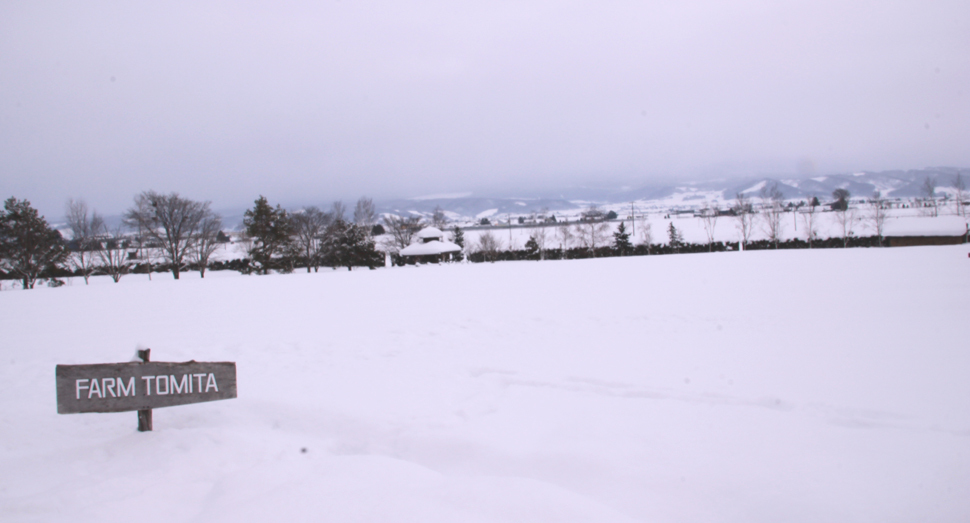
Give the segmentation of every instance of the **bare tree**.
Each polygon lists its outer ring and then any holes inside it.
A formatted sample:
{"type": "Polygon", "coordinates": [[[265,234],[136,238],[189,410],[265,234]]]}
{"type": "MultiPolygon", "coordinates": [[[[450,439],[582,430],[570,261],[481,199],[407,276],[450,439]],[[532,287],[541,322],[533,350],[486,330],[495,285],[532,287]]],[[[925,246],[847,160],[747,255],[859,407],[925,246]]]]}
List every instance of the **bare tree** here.
{"type": "Polygon", "coordinates": [[[818,202],[817,198],[813,196],[809,203],[806,210],[801,212],[807,241],[809,245],[809,248],[812,248],[813,242],[817,237],[818,233],[817,216],[817,210],[818,202]]]}
{"type": "Polygon", "coordinates": [[[200,225],[194,241],[190,247],[187,254],[189,259],[192,264],[196,265],[200,273],[200,278],[204,277],[210,258],[220,245],[218,241],[218,235],[222,228],[221,216],[206,209],[205,213],[200,225]]]}
{"type": "Polygon", "coordinates": [[[66,221],[72,232],[72,247],[69,259],[76,271],[81,273],[86,285],[88,284],[89,278],[96,268],[94,262],[98,248],[97,238],[105,233],[103,220],[95,211],[89,216],[87,204],[82,200],[69,199],[66,208],[66,221]]]}
{"type": "Polygon", "coordinates": [[[99,247],[98,254],[101,261],[101,269],[116,283],[120,282],[121,277],[129,272],[131,264],[128,251],[129,241],[123,234],[122,226],[119,226],[106,237],[97,242],[99,247]]]}
{"type": "Polygon", "coordinates": [[[445,228],[448,222],[448,219],[444,211],[440,206],[436,206],[433,212],[431,219],[431,224],[435,227],[442,230],[445,228]]]}
{"type": "Polygon", "coordinates": [[[423,226],[421,217],[413,215],[402,217],[388,214],[383,218],[387,235],[384,241],[384,247],[390,252],[398,252],[402,249],[410,245],[414,236],[423,226]]]}
{"type": "Polygon", "coordinates": [[[145,232],[143,228],[139,226],[136,230],[135,234],[132,238],[132,246],[135,250],[136,258],[141,263],[145,264],[147,268],[147,274],[150,281],[152,278],[152,271],[153,265],[158,258],[157,252],[157,243],[145,232]]]}
{"type": "Polygon", "coordinates": [[[334,221],[340,220],[345,222],[346,208],[343,202],[338,200],[333,202],[332,204],[330,213],[334,221]]]}
{"type": "Polygon", "coordinates": [[[556,225],[556,237],[560,244],[560,248],[564,253],[570,246],[570,244],[573,240],[574,236],[571,228],[567,221],[563,220],[556,225]]]}
{"type": "Polygon", "coordinates": [[[882,246],[883,235],[884,227],[887,216],[885,205],[885,201],[882,197],[880,191],[876,190],[867,202],[869,207],[869,212],[866,217],[867,221],[871,224],[876,233],[879,242],[879,246],[882,246]]]}
{"type": "Polygon", "coordinates": [[[776,250],[778,245],[782,232],[782,223],[781,219],[783,211],[783,195],[777,186],[777,182],[770,185],[765,184],[760,191],[760,197],[762,201],[762,210],[764,230],[768,239],[774,243],[776,250]]]}
{"type": "Polygon", "coordinates": [[[640,223],[637,230],[637,235],[640,239],[640,244],[647,246],[647,253],[650,254],[650,247],[652,243],[652,232],[650,223],[645,216],[639,219],[640,223]]]}
{"type": "Polygon", "coordinates": [[[125,213],[125,219],[129,226],[142,230],[152,239],[158,242],[166,262],[170,264],[174,279],[178,279],[187,254],[191,249],[196,238],[202,221],[209,212],[210,202],[198,202],[181,197],[176,193],[165,195],[150,191],[142,193],[135,198],[135,206],[125,213]]]}
{"type": "Polygon", "coordinates": [[[966,195],[966,186],[961,174],[959,172],[955,178],[953,186],[956,190],[956,194],[955,198],[956,204],[956,214],[959,216],[965,216],[966,212],[964,202],[966,195]]]}
{"type": "Polygon", "coordinates": [[[855,210],[846,205],[844,208],[840,206],[836,208],[835,213],[834,213],[836,222],[840,229],[843,241],[843,247],[848,247],[848,238],[853,235],[853,230],[856,220],[855,210]]]}
{"type": "Polygon", "coordinates": [[[741,236],[740,240],[742,247],[747,245],[750,239],[752,233],[753,219],[753,210],[749,198],[743,193],[737,193],[733,210],[737,221],[736,226],[741,236]]]}
{"type": "Polygon", "coordinates": [[[361,227],[365,228],[369,235],[373,227],[377,222],[376,208],[372,200],[367,197],[361,197],[356,203],[354,211],[354,223],[361,227]]]}
{"type": "MultiPolygon", "coordinates": [[[[307,272],[311,272],[311,267],[315,272],[320,265],[321,245],[321,235],[330,223],[330,215],[324,213],[314,205],[294,213],[290,216],[295,237],[295,243],[306,266],[307,272]]],[[[355,209],[355,219],[358,214],[355,209]]]]}
{"type": "Polygon", "coordinates": [[[497,260],[498,253],[501,249],[501,244],[499,239],[493,235],[491,231],[487,231],[479,236],[478,243],[478,251],[482,253],[485,261],[493,262],[497,260]]]}
{"type": "Polygon", "coordinates": [[[931,177],[926,177],[922,186],[921,187],[921,192],[925,198],[924,203],[924,208],[927,209],[929,214],[934,217],[938,216],[937,202],[936,197],[936,180],[931,177]]]}
{"type": "Polygon", "coordinates": [[[580,221],[575,224],[575,233],[581,245],[595,255],[595,248],[603,245],[609,241],[610,226],[605,222],[605,214],[595,206],[590,206],[587,210],[582,213],[580,221]]]}
{"type": "Polygon", "coordinates": [[[708,239],[709,248],[709,252],[712,251],[716,224],[718,216],[718,210],[716,204],[713,207],[706,201],[700,211],[699,217],[708,239]]]}

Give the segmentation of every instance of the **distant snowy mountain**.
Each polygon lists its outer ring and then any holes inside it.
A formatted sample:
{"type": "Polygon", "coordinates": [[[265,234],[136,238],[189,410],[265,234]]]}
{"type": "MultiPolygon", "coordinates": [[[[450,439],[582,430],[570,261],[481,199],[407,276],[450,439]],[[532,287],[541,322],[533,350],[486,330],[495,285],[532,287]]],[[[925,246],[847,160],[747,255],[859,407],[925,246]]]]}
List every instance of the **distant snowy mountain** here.
{"type": "MultiPolygon", "coordinates": [[[[476,221],[486,217],[504,221],[508,215],[515,217],[544,212],[560,215],[574,215],[591,204],[619,211],[632,202],[640,210],[652,209],[656,212],[700,207],[706,201],[724,208],[741,192],[756,199],[762,187],[775,182],[787,200],[802,200],[816,196],[823,202],[830,199],[833,191],[838,188],[848,189],[854,198],[867,198],[878,189],[887,198],[911,198],[920,196],[922,187],[927,177],[936,180],[938,194],[955,192],[952,186],[957,175],[961,175],[965,183],[970,183],[970,168],[935,167],[917,170],[899,170],[826,175],[798,179],[785,177],[758,177],[674,183],[651,183],[636,185],[569,186],[524,194],[515,188],[493,190],[490,194],[458,193],[422,195],[417,197],[392,199],[374,202],[378,212],[400,215],[417,214],[428,217],[439,207],[453,221],[476,221]]],[[[224,209],[218,209],[227,228],[239,230],[245,209],[224,209]]],[[[328,211],[331,202],[306,202],[328,211]]],[[[108,218],[110,223],[120,223],[120,216],[108,218]]],[[[352,212],[354,201],[346,201],[348,212],[352,212]]]]}
{"type": "Polygon", "coordinates": [[[740,192],[755,198],[763,186],[775,183],[786,199],[806,199],[816,196],[825,202],[836,188],[846,189],[856,198],[870,197],[876,189],[886,198],[910,198],[920,196],[922,187],[927,177],[936,180],[938,194],[951,191],[957,174],[961,174],[965,182],[970,182],[970,169],[942,167],[917,170],[901,170],[828,175],[799,179],[766,177],[671,184],[648,184],[637,187],[595,187],[575,186],[519,198],[509,197],[484,197],[468,194],[442,195],[377,202],[378,211],[382,213],[405,214],[410,213],[428,215],[439,207],[452,218],[462,217],[469,219],[510,214],[514,216],[544,211],[559,212],[575,212],[591,204],[613,206],[624,203],[635,202],[640,206],[663,208],[696,207],[707,201],[724,206],[740,192]]]}

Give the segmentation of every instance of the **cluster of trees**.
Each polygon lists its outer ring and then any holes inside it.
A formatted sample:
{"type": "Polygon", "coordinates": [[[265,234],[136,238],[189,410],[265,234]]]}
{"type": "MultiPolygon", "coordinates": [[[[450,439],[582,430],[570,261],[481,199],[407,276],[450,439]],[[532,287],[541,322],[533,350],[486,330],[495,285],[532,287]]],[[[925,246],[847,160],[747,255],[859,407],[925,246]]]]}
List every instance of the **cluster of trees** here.
{"type": "MultiPolygon", "coordinates": [[[[629,234],[616,228],[613,241],[592,251],[588,247],[553,248],[540,252],[536,245],[529,240],[522,249],[503,249],[501,245],[491,250],[478,249],[468,254],[468,259],[473,262],[486,262],[520,260],[551,260],[597,258],[623,256],[659,255],[693,253],[735,251],[742,248],[740,242],[725,242],[693,243],[685,241],[676,226],[672,224],[667,228],[667,242],[654,244],[634,243],[629,240],[629,234]]],[[[827,248],[887,246],[886,241],[875,236],[863,237],[851,236],[845,244],[841,238],[816,239],[811,247],[807,241],[799,238],[783,240],[776,243],[767,239],[751,240],[743,249],[748,250],[827,248]]]]}
{"type": "Polygon", "coordinates": [[[965,217],[967,212],[966,191],[966,185],[961,174],[958,173],[954,179],[952,187],[955,189],[955,194],[952,198],[949,192],[944,192],[941,197],[937,192],[937,180],[932,177],[926,177],[920,189],[921,197],[916,200],[916,206],[920,208],[923,213],[930,216],[938,216],[942,209],[946,209],[952,200],[955,210],[955,214],[959,216],[965,217]]]}
{"type": "Polygon", "coordinates": [[[150,266],[158,260],[177,278],[190,264],[198,267],[203,276],[210,257],[217,247],[221,234],[221,218],[210,210],[210,202],[200,202],[180,197],[177,193],[165,194],[148,191],[136,196],[134,206],[125,212],[123,222],[116,228],[110,230],[102,217],[80,200],[68,200],[66,207],[66,219],[72,238],[67,242],[26,200],[8,199],[0,216],[0,265],[6,276],[19,279],[24,289],[32,289],[40,278],[48,278],[52,285],[59,285],[57,277],[74,274],[82,276],[86,284],[93,274],[108,274],[116,283],[138,263],[150,266]]]}
{"type": "Polygon", "coordinates": [[[620,222],[616,231],[611,233],[609,221],[617,217],[615,212],[605,213],[593,206],[585,210],[576,222],[549,220],[533,220],[534,226],[529,229],[529,236],[522,250],[518,249],[510,235],[507,248],[503,247],[501,236],[491,229],[480,235],[469,258],[473,261],[498,261],[504,259],[533,259],[537,260],[624,255],[636,254],[638,250],[650,252],[652,235],[650,223],[643,219],[631,222],[634,232],[628,232],[625,222],[620,222]],[[634,237],[640,240],[634,245],[634,237]],[[517,253],[510,256],[502,253],[517,253]]]}
{"type": "MultiPolygon", "coordinates": [[[[821,203],[817,196],[798,203],[785,203],[784,196],[776,184],[765,184],[755,201],[745,193],[738,193],[732,206],[724,211],[706,202],[696,214],[707,236],[706,251],[741,249],[885,246],[884,230],[889,202],[877,191],[865,200],[863,208],[853,207],[850,192],[842,187],[833,191],[831,202],[827,204],[839,233],[839,237],[821,240],[818,234],[821,203]],[[734,220],[739,234],[739,242],[733,244],[714,241],[718,218],[726,215],[734,220]],[[796,229],[801,222],[803,239],[783,240],[787,212],[797,213],[793,218],[796,229]],[[854,230],[859,223],[867,223],[875,234],[869,237],[857,237],[854,230]],[[751,240],[759,228],[765,240],[751,240]]],[[[700,252],[700,244],[685,243],[682,235],[671,221],[667,231],[668,243],[652,245],[650,223],[630,220],[641,241],[633,244],[623,221],[610,242],[610,229],[606,221],[610,218],[594,207],[589,207],[575,224],[559,223],[549,227],[538,226],[532,230],[524,249],[518,250],[509,238],[508,249],[502,249],[500,236],[489,231],[481,235],[475,251],[469,258],[473,261],[495,261],[503,259],[541,259],[616,256],[657,253],[700,252]],[[558,248],[549,245],[558,241],[558,248]]],[[[927,178],[922,187],[923,197],[915,202],[927,212],[936,215],[940,202],[935,193],[935,180],[927,178]]],[[[957,174],[953,186],[958,194],[954,199],[956,214],[966,216],[965,186],[961,176],[957,174]]]]}
{"type": "MultiPolygon", "coordinates": [[[[592,257],[598,257],[604,248],[612,248],[618,237],[620,242],[617,248],[620,255],[632,254],[634,250],[633,237],[640,239],[638,245],[645,245],[648,249],[652,239],[650,223],[643,219],[632,222],[633,232],[628,232],[625,223],[621,222],[616,232],[612,233],[608,222],[617,218],[617,214],[613,211],[605,213],[594,205],[582,212],[578,220],[572,223],[555,219],[529,220],[533,225],[529,230],[529,236],[525,246],[526,259],[547,259],[552,251],[562,253],[574,248],[585,250],[592,257]]],[[[495,261],[501,258],[502,244],[498,234],[487,231],[479,237],[476,249],[483,261],[495,261]]],[[[517,251],[510,234],[508,251],[517,251]]]]}
{"type": "Polygon", "coordinates": [[[307,272],[317,271],[320,266],[345,267],[349,270],[356,266],[366,266],[372,269],[382,262],[382,254],[376,250],[373,235],[383,233],[383,228],[378,223],[374,203],[367,197],[358,200],[353,215],[353,222],[345,218],[346,210],[341,202],[335,202],[330,211],[325,212],[312,205],[290,214],[279,206],[272,207],[264,196],[260,196],[252,209],[247,210],[244,215],[244,233],[241,240],[248,244],[249,263],[240,269],[246,273],[266,274],[273,270],[284,272],[292,272],[296,266],[306,267],[307,272]]]}
{"type": "MultiPolygon", "coordinates": [[[[810,248],[818,242],[819,210],[821,204],[817,196],[805,201],[785,206],[783,195],[774,183],[763,187],[760,193],[761,206],[759,212],[745,193],[738,193],[730,210],[740,237],[740,248],[747,248],[756,226],[760,224],[767,242],[779,249],[784,228],[783,215],[787,212],[793,212],[800,216],[806,245],[810,248]]],[[[839,188],[832,192],[832,201],[828,206],[831,210],[840,234],[843,247],[848,247],[851,239],[854,235],[854,226],[861,221],[869,223],[876,232],[877,246],[882,244],[884,226],[886,221],[887,202],[878,190],[866,201],[867,209],[861,216],[851,204],[851,194],[847,189],[839,188]]],[[[700,218],[708,235],[708,243],[713,245],[714,228],[718,214],[716,208],[713,213],[702,214],[700,218]]]]}
{"type": "MultiPolygon", "coordinates": [[[[187,269],[197,269],[203,278],[217,248],[230,240],[222,231],[222,218],[212,211],[210,202],[190,200],[175,193],[168,194],[146,191],[135,197],[134,205],[126,211],[118,227],[109,228],[103,217],[80,200],[68,200],[65,217],[72,236],[68,242],[26,200],[8,199],[0,218],[0,277],[20,279],[23,289],[32,289],[40,278],[47,278],[56,286],[61,276],[78,275],[87,283],[92,275],[107,274],[117,283],[122,276],[140,268],[150,275],[154,267],[168,269],[176,280],[187,269]]],[[[218,268],[232,268],[245,273],[265,274],[273,270],[288,272],[301,265],[316,271],[320,266],[344,267],[367,266],[372,268],[382,262],[382,254],[376,251],[373,236],[384,232],[377,220],[375,206],[369,198],[361,198],[354,209],[352,222],[345,218],[346,211],[342,203],[336,202],[328,213],[311,206],[289,214],[278,205],[273,209],[262,195],[245,214],[243,240],[250,258],[234,263],[220,263],[218,268]]]]}

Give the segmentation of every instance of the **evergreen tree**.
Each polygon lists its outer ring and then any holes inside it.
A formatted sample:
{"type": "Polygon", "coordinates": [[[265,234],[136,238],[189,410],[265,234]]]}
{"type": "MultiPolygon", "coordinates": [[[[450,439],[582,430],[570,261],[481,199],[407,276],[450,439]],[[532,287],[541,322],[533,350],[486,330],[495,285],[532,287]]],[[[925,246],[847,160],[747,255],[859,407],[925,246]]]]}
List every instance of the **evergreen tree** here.
{"type": "Polygon", "coordinates": [[[30,204],[27,200],[18,200],[12,197],[4,202],[4,210],[0,217],[0,264],[4,270],[20,278],[24,289],[32,289],[40,276],[55,269],[57,265],[66,261],[68,254],[66,246],[59,232],[51,228],[43,217],[30,204]]]}
{"type": "Polygon", "coordinates": [[[344,229],[340,239],[342,261],[341,265],[347,267],[349,271],[354,266],[366,266],[373,270],[378,261],[379,255],[375,248],[375,244],[371,236],[367,232],[366,228],[355,224],[351,224],[344,229]]]}
{"type": "Polygon", "coordinates": [[[268,203],[265,197],[261,196],[255,202],[255,208],[245,211],[243,223],[247,234],[252,241],[252,245],[248,251],[253,263],[253,270],[261,274],[268,274],[269,270],[274,268],[287,272],[292,270],[292,253],[291,227],[289,216],[279,205],[274,209],[268,203]]]}
{"type": "Polygon", "coordinates": [[[335,269],[343,265],[346,258],[344,240],[344,235],[348,225],[343,219],[334,219],[327,227],[324,233],[321,248],[322,259],[323,263],[335,269]]]}
{"type": "Polygon", "coordinates": [[[669,245],[676,253],[683,245],[683,238],[680,232],[679,232],[671,221],[668,230],[669,245]]]}
{"type": "Polygon", "coordinates": [[[380,257],[375,248],[373,238],[368,234],[366,228],[355,224],[350,224],[342,220],[335,220],[327,229],[323,243],[324,259],[326,264],[334,268],[341,267],[347,267],[349,271],[355,266],[366,266],[373,269],[378,262],[380,257]]]}
{"type": "Polygon", "coordinates": [[[614,243],[613,248],[620,256],[624,256],[632,252],[633,246],[629,238],[629,235],[626,231],[624,223],[622,220],[616,232],[613,234],[614,238],[614,243]]]}
{"type": "Polygon", "coordinates": [[[541,259],[539,246],[535,236],[530,236],[524,247],[526,252],[526,258],[533,260],[539,260],[541,259]]]}
{"type": "Polygon", "coordinates": [[[457,245],[463,249],[458,252],[453,254],[455,261],[462,261],[464,258],[464,253],[465,243],[463,231],[456,225],[453,231],[453,242],[457,245]]]}

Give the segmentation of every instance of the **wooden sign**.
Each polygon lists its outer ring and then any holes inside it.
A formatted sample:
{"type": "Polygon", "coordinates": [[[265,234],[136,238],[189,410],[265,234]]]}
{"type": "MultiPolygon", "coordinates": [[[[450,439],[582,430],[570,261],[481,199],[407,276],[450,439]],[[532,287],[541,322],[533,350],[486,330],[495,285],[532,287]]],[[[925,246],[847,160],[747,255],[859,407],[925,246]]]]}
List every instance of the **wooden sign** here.
{"type": "MultiPolygon", "coordinates": [[[[151,430],[151,420],[150,409],[236,398],[236,370],[234,362],[198,362],[192,361],[181,363],[144,361],[124,363],[80,365],[56,365],[57,410],[59,414],[140,411],[139,430],[151,430]],[[142,419],[142,412],[147,416],[147,427],[142,419]]],[[[148,351],[140,351],[144,360],[148,359],[148,351]]]]}

